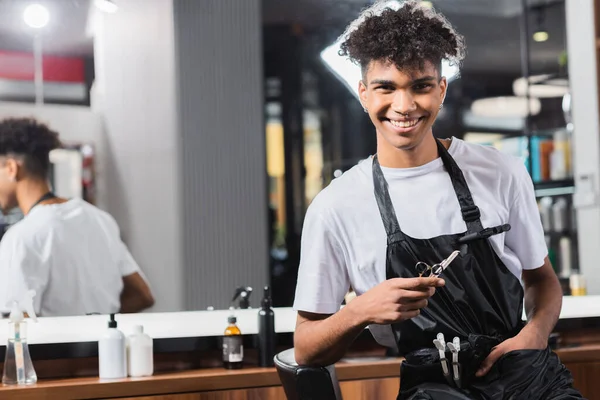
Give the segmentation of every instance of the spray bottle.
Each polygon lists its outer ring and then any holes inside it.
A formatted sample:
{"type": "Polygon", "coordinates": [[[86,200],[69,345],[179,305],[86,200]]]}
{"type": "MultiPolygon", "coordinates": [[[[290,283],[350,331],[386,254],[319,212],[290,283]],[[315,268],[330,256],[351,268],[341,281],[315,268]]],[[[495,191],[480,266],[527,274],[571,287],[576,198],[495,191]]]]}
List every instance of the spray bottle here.
{"type": "Polygon", "coordinates": [[[24,316],[23,311],[27,312],[28,316],[36,323],[37,319],[33,305],[33,298],[36,293],[34,290],[29,290],[18,300],[13,301],[9,318],[9,332],[5,355],[4,368],[2,383],[8,385],[12,385],[16,384],[21,385],[33,384],[37,382],[37,376],[32,363],[27,342],[27,322],[24,321],[24,316]]]}

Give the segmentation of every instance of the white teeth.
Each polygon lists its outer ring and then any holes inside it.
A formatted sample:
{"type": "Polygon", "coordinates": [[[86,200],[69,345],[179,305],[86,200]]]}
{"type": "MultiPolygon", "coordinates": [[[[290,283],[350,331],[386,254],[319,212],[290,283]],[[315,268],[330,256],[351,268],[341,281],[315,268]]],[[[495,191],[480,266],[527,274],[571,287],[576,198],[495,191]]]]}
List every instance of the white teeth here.
{"type": "Polygon", "coordinates": [[[412,127],[418,123],[419,119],[413,119],[415,120],[405,121],[399,121],[389,120],[391,124],[397,127],[406,128],[412,127]]]}

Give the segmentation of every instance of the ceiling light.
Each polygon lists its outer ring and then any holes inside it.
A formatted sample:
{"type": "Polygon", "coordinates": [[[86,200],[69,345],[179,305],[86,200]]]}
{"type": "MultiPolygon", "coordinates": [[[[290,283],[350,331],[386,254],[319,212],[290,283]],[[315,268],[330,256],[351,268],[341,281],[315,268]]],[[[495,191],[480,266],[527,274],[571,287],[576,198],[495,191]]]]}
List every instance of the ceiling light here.
{"type": "Polygon", "coordinates": [[[546,12],[543,5],[532,8],[532,15],[535,19],[535,26],[533,36],[533,40],[537,42],[544,42],[548,40],[549,36],[548,32],[545,28],[545,16],[546,12]]]}
{"type": "Polygon", "coordinates": [[[23,18],[26,24],[31,27],[37,29],[43,28],[48,24],[50,17],[49,12],[47,8],[40,4],[31,4],[26,7],[23,14],[23,18]]]}
{"type": "Polygon", "coordinates": [[[548,32],[547,32],[543,30],[539,30],[541,31],[536,31],[533,35],[533,40],[537,42],[544,42],[548,40],[549,36],[548,32]]]}
{"type": "Polygon", "coordinates": [[[99,9],[102,11],[109,13],[114,13],[118,10],[118,6],[111,0],[94,0],[94,5],[99,9]]]}
{"type": "Polygon", "coordinates": [[[506,97],[499,97],[476,99],[471,106],[471,110],[474,115],[484,117],[518,117],[523,118],[529,115],[537,115],[541,110],[541,103],[539,99],[530,97],[528,106],[526,97],[514,97],[508,96],[506,97]]]}
{"type": "Polygon", "coordinates": [[[528,93],[529,97],[542,98],[553,98],[562,97],[569,92],[569,88],[567,79],[555,78],[557,79],[551,79],[551,75],[537,75],[529,77],[529,85],[524,77],[516,79],[513,83],[513,91],[516,96],[522,97],[526,97],[528,93]]]}

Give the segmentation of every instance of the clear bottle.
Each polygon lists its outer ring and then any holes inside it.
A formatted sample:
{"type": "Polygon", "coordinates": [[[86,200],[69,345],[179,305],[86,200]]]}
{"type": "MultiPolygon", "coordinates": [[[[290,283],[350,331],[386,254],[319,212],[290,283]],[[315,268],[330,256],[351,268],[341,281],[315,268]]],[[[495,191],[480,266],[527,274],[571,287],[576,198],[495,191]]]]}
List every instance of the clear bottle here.
{"type": "Polygon", "coordinates": [[[25,385],[37,383],[37,376],[31,359],[27,341],[27,324],[24,320],[23,309],[27,312],[29,317],[35,322],[37,320],[33,306],[33,298],[36,292],[32,290],[26,293],[23,299],[19,301],[14,301],[12,307],[10,315],[8,341],[6,348],[2,383],[6,385],[25,385]]]}
{"type": "Polygon", "coordinates": [[[141,325],[136,325],[134,328],[134,333],[128,337],[127,345],[128,361],[128,375],[132,377],[152,376],[153,372],[153,340],[149,335],[145,334],[141,325]]]}
{"type": "Polygon", "coordinates": [[[243,365],[243,337],[239,328],[236,324],[237,320],[235,316],[231,316],[227,319],[229,324],[224,333],[223,342],[223,363],[225,368],[230,369],[240,369],[243,365]]]}
{"type": "Polygon", "coordinates": [[[585,278],[577,272],[570,276],[569,282],[571,294],[573,296],[583,296],[587,295],[587,292],[585,278]]]}

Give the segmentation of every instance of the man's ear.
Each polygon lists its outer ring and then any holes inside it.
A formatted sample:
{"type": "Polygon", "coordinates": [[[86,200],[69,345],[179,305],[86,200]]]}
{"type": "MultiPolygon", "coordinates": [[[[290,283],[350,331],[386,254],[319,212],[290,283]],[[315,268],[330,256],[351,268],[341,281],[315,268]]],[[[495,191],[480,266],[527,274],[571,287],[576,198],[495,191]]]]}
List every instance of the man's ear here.
{"type": "Polygon", "coordinates": [[[365,108],[366,109],[368,95],[367,94],[367,87],[363,80],[360,80],[358,84],[358,90],[360,101],[364,109],[365,108]]]}
{"type": "Polygon", "coordinates": [[[440,100],[442,105],[444,103],[447,92],[447,87],[448,85],[446,77],[441,77],[439,85],[440,85],[441,93],[440,92],[441,97],[440,100]]]}
{"type": "Polygon", "coordinates": [[[17,181],[19,177],[19,172],[21,165],[21,163],[14,158],[10,157],[5,159],[4,164],[6,168],[8,178],[12,181],[17,181]]]}

